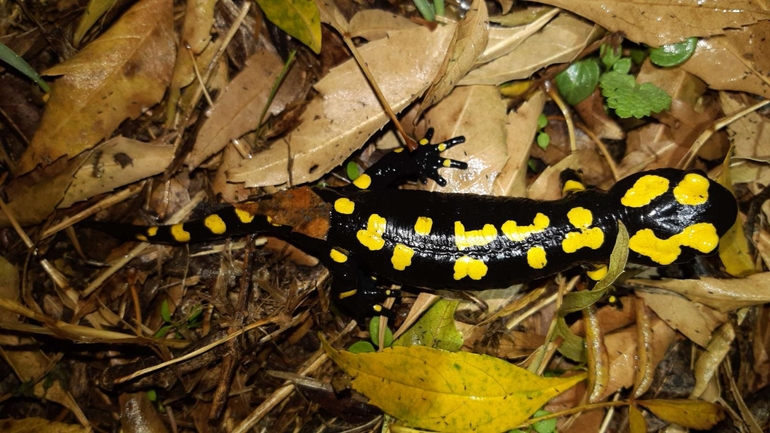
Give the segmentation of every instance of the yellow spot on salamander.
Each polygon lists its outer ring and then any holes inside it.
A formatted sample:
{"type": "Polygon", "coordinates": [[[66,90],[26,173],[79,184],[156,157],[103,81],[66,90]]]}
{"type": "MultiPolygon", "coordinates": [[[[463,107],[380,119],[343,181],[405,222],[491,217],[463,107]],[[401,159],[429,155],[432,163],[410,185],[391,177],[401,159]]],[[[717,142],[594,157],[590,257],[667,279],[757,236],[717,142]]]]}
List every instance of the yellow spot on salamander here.
{"type": "Polygon", "coordinates": [[[418,235],[425,236],[429,235],[432,229],[432,225],[433,221],[430,217],[425,217],[419,216],[414,226],[414,230],[418,235]]]}
{"type": "Polygon", "coordinates": [[[357,238],[360,243],[374,252],[383,248],[385,242],[381,235],[385,232],[387,224],[385,219],[376,214],[373,214],[369,217],[366,229],[357,231],[357,238]]]}
{"type": "Polygon", "coordinates": [[[485,224],[481,230],[476,230],[466,231],[462,223],[456,220],[455,225],[455,243],[458,249],[461,250],[472,247],[487,245],[495,240],[498,234],[497,229],[491,224],[485,224]]]}
{"type": "Polygon", "coordinates": [[[467,276],[474,280],[479,280],[487,274],[488,268],[486,264],[482,261],[468,256],[464,256],[459,258],[455,261],[453,278],[456,280],[460,280],[467,276]]]}
{"type": "Polygon", "coordinates": [[[595,269],[587,271],[586,273],[589,278],[595,281],[599,281],[607,275],[608,271],[608,267],[605,265],[598,265],[595,269]]]}
{"type": "Polygon", "coordinates": [[[157,233],[159,228],[158,226],[147,227],[146,233],[148,237],[152,237],[156,236],[157,233]]]}
{"type": "Polygon", "coordinates": [[[334,201],[334,208],[337,213],[349,215],[353,213],[355,208],[355,203],[347,198],[340,198],[334,201]]]}
{"type": "Polygon", "coordinates": [[[669,180],[660,176],[652,175],[645,175],[637,180],[632,187],[625,194],[621,201],[624,206],[637,208],[649,204],[652,200],[666,192],[669,186],[669,180]]]}
{"type": "Polygon", "coordinates": [[[439,150],[441,152],[445,151],[447,148],[447,144],[444,142],[437,144],[438,151],[439,150]]]}
{"type": "Polygon", "coordinates": [[[345,292],[343,292],[338,295],[338,299],[344,299],[353,296],[357,293],[357,290],[355,289],[345,292]]]}
{"type": "Polygon", "coordinates": [[[534,246],[527,251],[527,261],[530,267],[537,269],[541,269],[545,267],[547,263],[546,250],[541,246],[534,246]]]}
{"type": "Polygon", "coordinates": [[[708,179],[700,175],[692,173],[688,173],[684,178],[674,189],[673,193],[676,199],[680,204],[693,206],[705,203],[708,199],[708,191],[710,184],[708,179]]]}
{"type": "Polygon", "coordinates": [[[549,226],[550,222],[549,218],[545,215],[541,213],[537,213],[533,219],[533,224],[522,226],[518,226],[516,222],[511,220],[506,221],[502,226],[502,232],[511,242],[520,242],[535,233],[541,232],[549,226]]]}
{"type": "Polygon", "coordinates": [[[360,175],[354,182],[353,180],[353,184],[360,189],[366,189],[370,186],[372,181],[371,177],[367,174],[363,173],[365,174],[360,175]]]}
{"type": "Polygon", "coordinates": [[[170,227],[170,233],[174,239],[178,242],[190,242],[191,236],[189,232],[185,230],[183,224],[175,224],[170,227]]]}
{"type": "Polygon", "coordinates": [[[275,223],[272,217],[268,215],[268,216],[265,217],[266,221],[272,225],[272,226],[279,227],[282,225],[278,223],[275,223]]]}
{"type": "Polygon", "coordinates": [[[429,140],[425,139],[427,138],[423,138],[418,141],[419,145],[425,145],[429,144],[429,140]]]}
{"type": "Polygon", "coordinates": [[[452,162],[451,161],[450,159],[444,159],[442,162],[443,167],[447,167],[445,168],[451,167],[452,162]]]}
{"type": "Polygon", "coordinates": [[[403,152],[404,148],[402,147],[398,147],[393,150],[394,153],[399,153],[403,152]]]}
{"type": "Polygon", "coordinates": [[[407,267],[411,265],[411,260],[414,254],[414,250],[406,245],[401,244],[397,244],[393,250],[393,254],[391,260],[392,265],[395,270],[403,271],[407,267]]]}
{"type": "Polygon", "coordinates": [[[329,254],[331,259],[338,263],[344,263],[347,261],[348,257],[347,255],[336,249],[331,249],[329,254]]]}
{"type": "Polygon", "coordinates": [[[567,253],[573,253],[582,248],[587,247],[593,249],[597,249],[601,247],[604,241],[604,233],[599,227],[590,227],[593,222],[593,217],[590,210],[581,207],[577,207],[570,210],[567,215],[570,223],[581,231],[567,233],[562,243],[563,250],[567,253]]]}
{"type": "Polygon", "coordinates": [[[138,240],[143,242],[147,242],[148,240],[148,238],[144,235],[140,234],[136,234],[135,237],[138,240]]]}
{"type": "Polygon", "coordinates": [[[718,246],[719,238],[715,226],[708,223],[697,223],[686,228],[680,233],[665,239],[658,238],[651,229],[642,229],[629,239],[629,249],[641,255],[650,258],[653,262],[663,265],[671,264],[681,255],[681,247],[689,247],[705,254],[712,252],[718,246]]]}
{"type": "Polygon", "coordinates": [[[576,192],[583,191],[585,190],[585,186],[580,182],[575,180],[567,180],[564,185],[562,189],[563,193],[567,194],[576,192]]]}
{"type": "Polygon", "coordinates": [[[245,211],[241,209],[235,208],[235,212],[236,216],[242,223],[247,224],[252,222],[255,216],[249,212],[245,211]]]}
{"type": "Polygon", "coordinates": [[[204,222],[205,227],[212,233],[218,235],[226,233],[227,228],[225,223],[219,215],[215,214],[212,214],[204,218],[204,222]]]}

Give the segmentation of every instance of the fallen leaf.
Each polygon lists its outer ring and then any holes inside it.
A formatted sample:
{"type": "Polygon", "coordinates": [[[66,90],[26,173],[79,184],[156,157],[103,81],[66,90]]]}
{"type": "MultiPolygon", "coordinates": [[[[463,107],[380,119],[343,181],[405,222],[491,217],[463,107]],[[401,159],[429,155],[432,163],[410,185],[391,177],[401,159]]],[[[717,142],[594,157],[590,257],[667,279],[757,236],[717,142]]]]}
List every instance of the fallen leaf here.
{"type": "Polygon", "coordinates": [[[485,2],[481,0],[474,0],[470,9],[462,21],[457,26],[448,50],[436,78],[433,82],[423,98],[420,110],[421,112],[434,105],[450,93],[460,79],[466,75],[476,62],[487,46],[489,29],[488,14],[485,2]]]}
{"type": "Polygon", "coordinates": [[[389,348],[379,353],[354,354],[335,350],[323,340],[326,353],[354,379],[353,387],[370,398],[369,402],[411,426],[439,431],[468,431],[498,433],[515,427],[523,422],[549,400],[585,379],[585,373],[563,378],[546,378],[534,375],[526,370],[496,358],[463,352],[454,353],[418,346],[389,348]]]}
{"type": "Polygon", "coordinates": [[[387,37],[387,33],[392,31],[413,29],[419,26],[403,16],[377,9],[364,10],[359,12],[351,18],[348,29],[351,37],[360,37],[370,41],[381,39],[387,37]]]}
{"type": "Polygon", "coordinates": [[[495,179],[507,161],[507,154],[505,128],[506,106],[497,88],[490,86],[464,86],[457,88],[439,103],[428,111],[425,116],[426,124],[440,131],[441,136],[434,136],[434,142],[462,134],[466,137],[466,142],[443,153],[442,156],[466,162],[469,168],[463,170],[444,170],[441,174],[447,181],[446,187],[440,187],[432,181],[428,190],[447,192],[459,192],[481,194],[492,194],[495,179]]]}
{"type": "MultiPolygon", "coordinates": [[[[274,85],[283,68],[283,63],[277,55],[267,50],[260,50],[246,61],[245,67],[223,90],[211,109],[211,114],[201,127],[196,137],[193,148],[187,157],[186,165],[192,169],[198,166],[211,156],[221,151],[232,140],[236,139],[258,127],[257,122],[267,103],[274,85]]],[[[300,67],[292,67],[266,113],[276,115],[283,111],[297,96],[296,92],[301,90],[304,73],[300,67]]]]}
{"type": "Polygon", "coordinates": [[[552,20],[538,32],[530,36],[511,52],[471,71],[460,81],[460,85],[482,84],[491,85],[498,85],[511,80],[528,78],[536,71],[551,64],[571,61],[589,43],[596,37],[593,25],[569,13],[562,12],[559,16],[552,20]]]}
{"type": "Polygon", "coordinates": [[[623,32],[630,41],[658,47],[666,44],[680,42],[689,37],[702,37],[725,33],[725,29],[736,28],[770,18],[770,15],[762,1],[746,0],[735,0],[728,2],[714,0],[700,1],[688,0],[684,1],[672,0],[655,1],[591,0],[577,2],[569,0],[542,0],[543,3],[569,10],[594,22],[612,32],[623,32]]]}
{"type": "Polygon", "coordinates": [[[68,207],[75,203],[163,172],[174,159],[174,147],[170,145],[158,145],[142,142],[124,137],[117,137],[105,143],[92,153],[72,175],[72,181],[62,200],[56,207],[60,209],[68,207]]]}
{"type": "Polygon", "coordinates": [[[643,286],[659,288],[677,293],[691,300],[713,308],[723,313],[727,313],[742,308],[770,302],[770,273],[759,273],[740,279],[718,279],[704,276],[700,279],[680,280],[629,280],[629,282],[643,286]]]}
{"type": "Polygon", "coordinates": [[[271,0],[256,0],[265,15],[270,21],[282,30],[307,46],[316,54],[320,53],[321,47],[321,22],[318,8],[313,0],[285,0],[278,2],[271,0]]]}
{"type": "MultiPolygon", "coordinates": [[[[351,59],[333,70],[315,86],[319,94],[306,108],[293,132],[273,143],[270,148],[228,172],[230,182],[245,182],[247,187],[278,185],[290,181],[294,184],[306,183],[317,179],[341,163],[354,151],[360,148],[367,139],[386,123],[388,119],[355,61],[351,59]]],[[[372,42],[359,49],[390,105],[398,112],[423,93],[435,76],[452,34],[454,26],[442,26],[432,32],[424,28],[392,32],[388,38],[372,42]]]]}
{"type": "Polygon", "coordinates": [[[77,47],[80,43],[88,30],[108,11],[114,6],[117,0],[90,0],[82,14],[81,18],[74,32],[72,44],[77,47]]]}
{"type": "Polygon", "coordinates": [[[722,90],[744,91],[770,98],[770,86],[767,82],[766,76],[770,71],[770,49],[765,42],[770,35],[770,22],[763,21],[756,24],[738,29],[727,31],[725,36],[717,36],[700,40],[692,57],[680,66],[703,80],[713,89],[722,90]]]}
{"type": "Polygon", "coordinates": [[[697,400],[670,400],[656,399],[654,400],[637,400],[636,404],[649,410],[657,416],[671,423],[678,424],[682,426],[700,430],[708,429],[712,427],[724,417],[723,409],[719,406],[709,402],[697,400]]]}
{"type": "Polygon", "coordinates": [[[720,365],[729,352],[736,337],[734,328],[732,324],[727,322],[714,332],[713,336],[706,347],[706,350],[702,352],[696,361],[694,366],[695,384],[691,394],[691,398],[698,398],[703,394],[712,378],[718,373],[720,365]]]}
{"type": "Polygon", "coordinates": [[[728,319],[726,315],[701,304],[690,301],[678,295],[667,293],[637,291],[637,295],[644,300],[648,307],[670,326],[679,331],[691,340],[701,346],[706,347],[710,341],[712,331],[722,324],[728,319]]]}
{"type": "Polygon", "coordinates": [[[63,156],[73,157],[92,147],[101,140],[110,136],[120,123],[127,118],[135,118],[162,99],[171,76],[175,53],[173,26],[172,2],[165,0],[143,0],[131,8],[106,32],[74,57],[46,71],[49,76],[62,75],[54,85],[39,128],[18,164],[19,173],[29,172],[39,164],[48,165],[63,156]]]}
{"type": "Polygon", "coordinates": [[[82,425],[61,423],[41,418],[31,417],[22,419],[8,419],[0,420],[0,431],[8,433],[26,433],[30,432],[43,433],[84,433],[92,431],[90,427],[88,428],[82,425]]]}

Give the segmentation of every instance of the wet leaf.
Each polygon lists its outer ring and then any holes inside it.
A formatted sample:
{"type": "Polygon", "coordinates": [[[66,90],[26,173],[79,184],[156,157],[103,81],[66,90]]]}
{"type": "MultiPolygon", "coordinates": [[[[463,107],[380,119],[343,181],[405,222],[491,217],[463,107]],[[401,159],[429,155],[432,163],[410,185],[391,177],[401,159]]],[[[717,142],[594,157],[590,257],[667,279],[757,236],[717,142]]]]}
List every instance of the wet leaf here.
{"type": "Polygon", "coordinates": [[[455,352],[461,349],[463,344],[463,340],[462,336],[455,326],[454,315],[459,301],[453,301],[440,299],[424,314],[416,324],[411,327],[394,342],[394,346],[411,346],[415,345],[424,346],[455,352]]]}
{"type": "Polygon", "coordinates": [[[560,93],[570,105],[576,105],[591,95],[599,82],[600,68],[594,59],[585,59],[572,64],[565,70],[561,72],[556,76],[555,81],[558,87],[560,93]]]}
{"type": "Polygon", "coordinates": [[[634,405],[629,405],[629,429],[630,433],[647,433],[647,424],[640,410],[634,405]]]}
{"type": "Polygon", "coordinates": [[[455,431],[498,432],[513,428],[530,417],[546,402],[584,379],[585,374],[562,378],[543,378],[497,358],[462,352],[454,353],[418,346],[388,348],[377,354],[354,354],[336,351],[323,341],[327,354],[354,379],[353,387],[370,398],[370,404],[377,406],[411,426],[439,431],[455,431]]]}
{"type": "Polygon", "coordinates": [[[74,57],[46,71],[49,76],[62,75],[54,85],[39,128],[19,163],[19,173],[27,173],[39,164],[48,165],[63,156],[73,157],[92,147],[104,138],[109,137],[121,122],[127,118],[135,118],[162,99],[170,79],[175,55],[172,4],[167,0],[143,0],[131,8],[106,32],[74,57]]]}

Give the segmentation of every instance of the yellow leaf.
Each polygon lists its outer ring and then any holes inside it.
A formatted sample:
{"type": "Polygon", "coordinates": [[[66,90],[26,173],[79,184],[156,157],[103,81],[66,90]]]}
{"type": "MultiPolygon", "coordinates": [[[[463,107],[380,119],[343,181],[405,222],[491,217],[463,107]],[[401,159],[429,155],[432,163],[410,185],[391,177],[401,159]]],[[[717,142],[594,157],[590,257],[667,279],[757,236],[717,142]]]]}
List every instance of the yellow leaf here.
{"type": "Polygon", "coordinates": [[[106,32],[74,57],[46,71],[46,75],[64,75],[55,82],[39,128],[19,163],[19,174],[28,172],[40,163],[47,165],[65,155],[71,158],[92,147],[102,139],[110,136],[125,118],[135,118],[162,99],[171,76],[175,55],[172,2],[168,0],[143,0],[131,8],[106,32]]]}
{"type": "Polygon", "coordinates": [[[451,431],[498,432],[511,429],[521,424],[552,398],[585,379],[584,373],[564,378],[543,378],[497,358],[462,352],[454,353],[418,346],[389,348],[380,353],[354,354],[335,350],[322,340],[325,350],[336,363],[354,378],[353,387],[370,398],[370,403],[380,408],[411,426],[438,431],[451,431]]]}
{"type": "Polygon", "coordinates": [[[636,406],[632,405],[629,408],[629,429],[630,433],[647,433],[647,426],[646,421],[643,416],[640,410],[636,406]]]}
{"type": "Polygon", "coordinates": [[[313,0],[256,0],[267,18],[275,25],[313,50],[316,54],[320,53],[321,45],[321,23],[318,8],[313,0]]]}
{"type": "Polygon", "coordinates": [[[662,419],[671,423],[675,423],[683,426],[700,430],[708,429],[712,427],[724,417],[723,409],[719,406],[709,402],[698,400],[671,400],[657,399],[655,400],[636,400],[637,404],[644,407],[662,419]]]}
{"type": "Polygon", "coordinates": [[[82,39],[87,31],[108,11],[114,6],[117,1],[115,0],[90,0],[83,14],[73,35],[73,46],[79,46],[82,39]]]}

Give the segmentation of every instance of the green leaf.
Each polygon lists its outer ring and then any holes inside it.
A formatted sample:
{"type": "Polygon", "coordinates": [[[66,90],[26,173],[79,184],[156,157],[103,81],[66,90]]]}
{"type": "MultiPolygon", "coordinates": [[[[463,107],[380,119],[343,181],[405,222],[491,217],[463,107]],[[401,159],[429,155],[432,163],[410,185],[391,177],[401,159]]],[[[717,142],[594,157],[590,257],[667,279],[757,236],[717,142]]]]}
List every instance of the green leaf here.
{"type": "Polygon", "coordinates": [[[584,363],[586,360],[584,339],[574,334],[566,323],[563,316],[557,318],[557,323],[554,332],[554,336],[560,336],[563,340],[562,344],[557,349],[562,355],[578,363],[584,363]]]}
{"type": "Polygon", "coordinates": [[[631,66],[632,63],[630,58],[625,58],[618,60],[612,67],[612,71],[618,72],[623,74],[627,74],[630,70],[631,66]]]}
{"type": "Polygon", "coordinates": [[[615,110],[616,114],[622,118],[636,117],[641,118],[648,115],[652,112],[659,112],[669,108],[671,103],[671,98],[666,92],[650,83],[637,84],[633,76],[614,71],[610,71],[602,75],[599,81],[600,87],[609,107],[615,110]]]}
{"type": "Polygon", "coordinates": [[[346,174],[349,180],[353,181],[357,179],[360,175],[360,170],[358,166],[355,162],[351,161],[349,161],[346,165],[346,174]]]}
{"type": "Polygon", "coordinates": [[[419,321],[402,335],[393,345],[406,346],[414,345],[427,346],[452,352],[457,351],[462,347],[463,341],[462,335],[455,326],[454,315],[456,309],[460,301],[442,299],[437,302],[421,317],[419,321]]]}
{"type": "Polygon", "coordinates": [[[352,344],[348,349],[349,352],[354,353],[371,353],[376,352],[375,348],[370,342],[362,340],[352,344]]]}
{"type": "Polygon", "coordinates": [[[546,115],[542,113],[538,116],[537,123],[538,129],[542,129],[546,127],[548,124],[548,120],[546,115]]]}
{"type": "Polygon", "coordinates": [[[544,150],[547,148],[550,143],[550,136],[547,134],[543,132],[539,132],[536,137],[536,141],[539,147],[544,150]]]}
{"type": "Polygon", "coordinates": [[[320,54],[321,44],[321,25],[319,12],[318,8],[313,0],[256,0],[268,20],[285,32],[298,40],[313,50],[316,54],[320,54]]]}
{"type": "MultiPolygon", "coordinates": [[[[378,341],[381,323],[380,317],[376,316],[371,319],[369,323],[369,328],[370,338],[375,345],[379,345],[378,341]]],[[[387,326],[384,330],[384,336],[383,347],[390,347],[393,343],[393,333],[387,326]]]]}
{"type": "Polygon", "coordinates": [[[599,80],[600,69],[597,63],[592,59],[586,59],[574,63],[556,76],[555,81],[561,94],[569,104],[574,106],[592,94],[599,80]]]}
{"type": "Polygon", "coordinates": [[[168,323],[172,322],[172,320],[169,305],[168,300],[164,300],[162,303],[161,308],[161,315],[163,320],[168,323]]]}
{"type": "Polygon", "coordinates": [[[606,44],[602,44],[600,48],[600,56],[602,63],[606,69],[610,69],[615,63],[621,59],[621,47],[615,47],[606,44]]]}
{"type": "Polygon", "coordinates": [[[165,337],[172,330],[173,326],[171,325],[163,325],[153,336],[153,338],[161,339],[165,337]]]}
{"type": "Polygon", "coordinates": [[[433,22],[435,21],[435,13],[432,5],[427,2],[427,0],[413,0],[416,7],[422,16],[426,21],[433,22]]]}
{"type": "MultiPolygon", "coordinates": [[[[552,418],[546,420],[540,421],[532,425],[533,429],[538,433],[552,433],[556,432],[557,418],[552,418]]],[[[544,410],[539,410],[533,414],[533,418],[537,418],[545,416],[551,414],[551,412],[544,410]]]]}
{"type": "Polygon", "coordinates": [[[50,91],[50,89],[47,84],[27,62],[4,44],[0,43],[0,60],[6,63],[29,78],[42,89],[46,93],[50,91]]]}
{"type": "Polygon", "coordinates": [[[529,418],[548,401],[585,379],[586,373],[580,373],[571,377],[545,378],[497,358],[465,352],[451,352],[418,346],[388,348],[378,353],[355,354],[335,350],[322,338],[322,344],[329,357],[352,377],[354,389],[371,398],[369,402],[410,426],[438,431],[473,431],[477,433],[497,433],[514,428],[529,418]]]}
{"type": "Polygon", "coordinates": [[[683,63],[692,56],[696,49],[698,41],[698,38],[692,37],[682,42],[673,44],[665,45],[659,48],[650,49],[650,59],[653,64],[663,67],[672,67],[683,63]]]}

